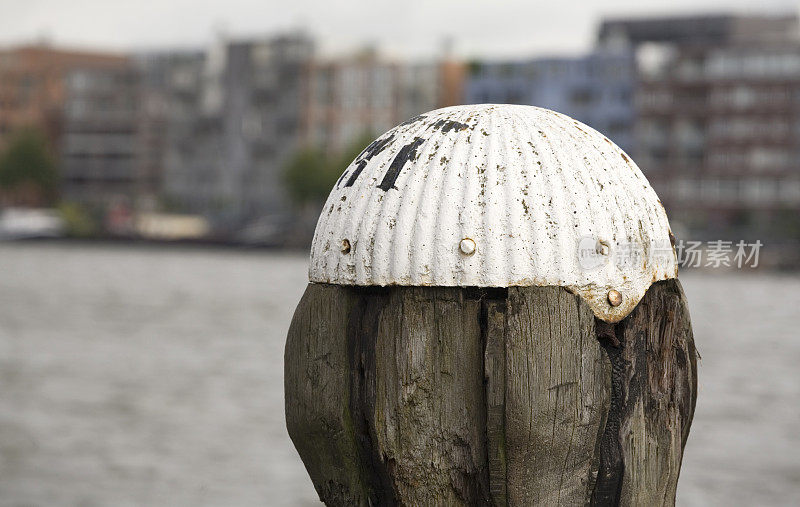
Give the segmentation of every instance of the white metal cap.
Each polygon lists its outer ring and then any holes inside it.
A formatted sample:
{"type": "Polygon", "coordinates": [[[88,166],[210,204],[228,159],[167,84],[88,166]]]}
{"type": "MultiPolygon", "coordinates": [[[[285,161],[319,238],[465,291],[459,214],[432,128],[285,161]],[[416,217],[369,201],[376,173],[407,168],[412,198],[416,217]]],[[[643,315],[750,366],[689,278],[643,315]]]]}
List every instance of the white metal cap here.
{"type": "Polygon", "coordinates": [[[471,105],[439,109],[408,120],[377,139],[348,166],[330,194],[318,222],[311,251],[309,278],[313,282],[353,285],[470,286],[496,287],[560,285],[583,297],[598,317],[609,322],[619,321],[633,309],[654,281],[677,277],[677,265],[665,210],[640,170],[624,152],[599,132],[562,114],[531,106],[509,105],[471,105]]]}

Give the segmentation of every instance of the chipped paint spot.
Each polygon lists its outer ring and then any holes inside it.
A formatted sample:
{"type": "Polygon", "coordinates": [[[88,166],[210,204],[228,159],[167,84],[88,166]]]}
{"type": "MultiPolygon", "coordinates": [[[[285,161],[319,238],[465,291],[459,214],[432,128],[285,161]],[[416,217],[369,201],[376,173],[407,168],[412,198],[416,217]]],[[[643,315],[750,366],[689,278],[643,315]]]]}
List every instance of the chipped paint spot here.
{"type": "Polygon", "coordinates": [[[399,124],[399,126],[405,126],[413,124],[423,120],[426,118],[426,115],[417,115],[399,124]]]}
{"type": "Polygon", "coordinates": [[[459,122],[454,120],[445,119],[441,119],[432,124],[434,130],[440,129],[444,135],[452,130],[457,131],[461,131],[470,128],[468,124],[459,122]]]}

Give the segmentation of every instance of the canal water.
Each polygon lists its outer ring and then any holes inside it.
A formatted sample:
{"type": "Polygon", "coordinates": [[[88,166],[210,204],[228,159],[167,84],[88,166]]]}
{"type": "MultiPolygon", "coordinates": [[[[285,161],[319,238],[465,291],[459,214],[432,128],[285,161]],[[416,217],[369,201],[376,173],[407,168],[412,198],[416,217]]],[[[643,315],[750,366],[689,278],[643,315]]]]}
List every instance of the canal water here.
{"type": "MultiPolygon", "coordinates": [[[[0,244],[0,505],[73,506],[197,506],[320,505],[286,432],[283,414],[282,363],[285,336],[293,310],[306,284],[306,256],[255,251],[50,243],[0,244]]],[[[800,275],[711,272],[681,275],[690,304],[697,345],[701,354],[699,400],[678,489],[678,506],[796,505],[800,492],[800,342],[796,329],[800,315],[800,275]]]]}

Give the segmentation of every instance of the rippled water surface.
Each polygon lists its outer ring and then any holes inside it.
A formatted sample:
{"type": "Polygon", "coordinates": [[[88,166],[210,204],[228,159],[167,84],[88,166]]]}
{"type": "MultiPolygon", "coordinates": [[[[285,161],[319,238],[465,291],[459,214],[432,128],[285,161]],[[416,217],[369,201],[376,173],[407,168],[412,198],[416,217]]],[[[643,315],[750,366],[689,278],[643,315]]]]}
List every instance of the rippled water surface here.
{"type": "MultiPolygon", "coordinates": [[[[306,281],[306,256],[243,251],[30,243],[0,245],[0,504],[52,506],[197,505],[318,505],[316,494],[286,434],[283,415],[282,362],[285,333],[306,281]]],[[[800,276],[686,273],[681,279],[689,299],[701,361],[699,402],[684,461],[678,493],[678,505],[793,505],[800,496],[800,342],[796,329],[800,312],[800,276]]]]}

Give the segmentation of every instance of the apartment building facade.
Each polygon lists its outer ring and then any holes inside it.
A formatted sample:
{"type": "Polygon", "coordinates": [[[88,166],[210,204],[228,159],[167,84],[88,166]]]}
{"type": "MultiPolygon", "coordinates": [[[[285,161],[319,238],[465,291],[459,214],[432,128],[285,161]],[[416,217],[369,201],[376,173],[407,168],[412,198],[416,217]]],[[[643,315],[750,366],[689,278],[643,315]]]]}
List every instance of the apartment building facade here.
{"type": "Polygon", "coordinates": [[[366,136],[374,137],[396,125],[401,114],[398,102],[400,95],[400,67],[393,62],[383,60],[374,51],[368,50],[356,55],[326,60],[317,60],[312,64],[308,84],[304,122],[304,141],[306,145],[320,148],[331,154],[340,153],[345,150],[356,140],[366,136]]]}
{"type": "Polygon", "coordinates": [[[176,209],[206,216],[218,230],[230,231],[256,227],[266,236],[280,229],[292,213],[291,206],[282,183],[282,171],[287,161],[300,146],[309,69],[314,49],[313,41],[300,33],[260,40],[220,41],[205,55],[199,67],[195,61],[186,68],[184,91],[176,91],[184,99],[167,139],[163,196],[176,209]]]}
{"type": "Polygon", "coordinates": [[[800,109],[800,41],[797,37],[798,19],[793,16],[761,17],[718,16],[696,18],[617,22],[613,31],[610,24],[600,31],[610,37],[632,41],[639,50],[639,76],[635,95],[636,131],[634,156],[661,197],[675,224],[696,236],[758,235],[762,238],[785,236],[784,231],[800,227],[800,109]]]}
{"type": "Polygon", "coordinates": [[[534,105],[561,112],[581,121],[603,133],[626,151],[632,148],[633,103],[632,98],[636,72],[634,53],[626,48],[618,49],[601,49],[584,56],[567,58],[539,58],[531,60],[473,64],[466,79],[465,96],[466,103],[506,103],[534,105]]]}
{"type": "Polygon", "coordinates": [[[70,70],[65,77],[64,100],[61,124],[61,137],[59,142],[61,190],[61,199],[87,205],[99,211],[106,211],[113,207],[133,208],[145,182],[140,165],[140,133],[138,121],[140,93],[138,72],[128,59],[116,65],[99,67],[89,66],[77,66],[70,70]]]}
{"type": "Polygon", "coordinates": [[[788,44],[765,46],[742,45],[738,46],[684,48],[674,54],[658,73],[642,76],[637,93],[637,159],[675,218],[694,228],[709,223],[717,230],[742,229],[752,217],[764,217],[750,226],[762,229],[781,215],[800,213],[800,44],[788,44]]]}
{"type": "Polygon", "coordinates": [[[138,76],[128,57],[109,53],[74,51],[53,48],[46,45],[31,45],[0,51],[0,148],[15,130],[34,127],[44,133],[58,166],[60,179],[59,190],[61,199],[82,204],[101,213],[113,202],[132,202],[141,186],[138,158],[139,151],[137,126],[138,76]]]}
{"type": "Polygon", "coordinates": [[[405,120],[430,110],[461,103],[464,83],[463,64],[447,58],[413,62],[400,62],[382,57],[374,50],[367,50],[353,55],[315,61],[311,68],[305,114],[304,144],[318,147],[329,153],[339,153],[348,148],[356,140],[366,136],[375,137],[405,120]]]}
{"type": "Polygon", "coordinates": [[[126,63],[127,59],[123,56],[112,54],[93,52],[71,51],[53,48],[43,44],[0,49],[0,146],[6,140],[8,135],[18,128],[35,127],[45,132],[53,146],[57,146],[60,133],[60,124],[66,98],[67,75],[77,68],[116,68],[126,63]]]}
{"type": "Polygon", "coordinates": [[[171,203],[161,201],[163,188],[176,186],[175,182],[168,182],[166,178],[177,176],[166,171],[168,159],[180,159],[193,149],[192,129],[198,115],[199,100],[201,91],[202,73],[205,63],[205,53],[201,51],[165,51],[136,55],[135,61],[141,77],[140,123],[141,167],[144,191],[147,202],[141,204],[146,208],[155,208],[161,205],[169,210],[171,203]]]}

